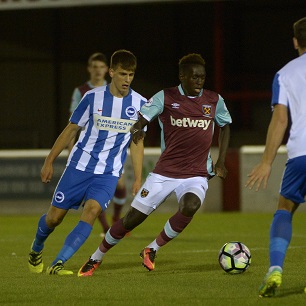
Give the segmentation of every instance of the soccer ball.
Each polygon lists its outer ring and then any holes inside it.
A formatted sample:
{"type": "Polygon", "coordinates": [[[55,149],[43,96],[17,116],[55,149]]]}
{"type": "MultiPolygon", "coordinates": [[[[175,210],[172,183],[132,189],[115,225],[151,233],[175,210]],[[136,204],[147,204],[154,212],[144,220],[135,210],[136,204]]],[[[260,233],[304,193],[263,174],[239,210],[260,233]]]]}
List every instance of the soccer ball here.
{"type": "Polygon", "coordinates": [[[222,269],[226,272],[232,274],[237,274],[242,273],[247,270],[251,262],[251,255],[250,251],[247,246],[240,242],[229,242],[224,244],[219,253],[219,263],[222,269]]]}

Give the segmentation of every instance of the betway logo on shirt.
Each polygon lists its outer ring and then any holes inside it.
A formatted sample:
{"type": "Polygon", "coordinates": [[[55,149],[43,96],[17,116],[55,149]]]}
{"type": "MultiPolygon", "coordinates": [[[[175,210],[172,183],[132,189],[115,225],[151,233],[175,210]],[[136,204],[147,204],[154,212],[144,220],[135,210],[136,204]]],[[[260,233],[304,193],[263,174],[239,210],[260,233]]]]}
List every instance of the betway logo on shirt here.
{"type": "Polygon", "coordinates": [[[201,119],[196,119],[196,120],[188,118],[177,119],[173,118],[170,114],[171,124],[172,126],[185,127],[199,127],[204,129],[202,130],[207,130],[211,122],[211,120],[201,119]]]}
{"type": "Polygon", "coordinates": [[[100,130],[105,130],[120,133],[126,133],[130,132],[130,131],[131,126],[136,122],[134,120],[122,119],[117,118],[113,118],[97,115],[99,114],[94,114],[94,120],[96,128],[100,130]]]}

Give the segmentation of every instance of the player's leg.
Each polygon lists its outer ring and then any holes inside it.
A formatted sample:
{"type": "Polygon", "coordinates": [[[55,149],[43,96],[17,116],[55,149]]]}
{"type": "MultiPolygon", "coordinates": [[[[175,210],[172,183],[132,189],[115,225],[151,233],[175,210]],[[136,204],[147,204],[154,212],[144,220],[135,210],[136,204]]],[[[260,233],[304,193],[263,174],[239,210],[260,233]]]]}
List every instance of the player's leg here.
{"type": "Polygon", "coordinates": [[[47,274],[68,275],[73,274],[73,272],[64,269],[64,263],[73,256],[86,240],[90,234],[95,220],[101,212],[103,210],[105,210],[110,202],[115,190],[117,184],[118,178],[110,175],[97,175],[82,173],[80,176],[88,179],[83,181],[84,188],[87,191],[80,198],[79,196],[80,202],[83,198],[85,202],[84,208],[77,226],[70,232],[66,239],[62,248],[51,265],[47,270],[47,274]]]}
{"type": "Polygon", "coordinates": [[[193,216],[200,207],[204,200],[206,192],[208,188],[207,179],[205,178],[189,178],[191,179],[181,180],[182,182],[176,189],[177,196],[179,201],[179,209],[166,223],[163,229],[154,241],[151,242],[147,247],[143,249],[140,255],[143,259],[143,265],[150,271],[155,268],[155,264],[154,260],[157,252],[160,248],[178,236],[186,227],[192,220],[193,216]]]}
{"type": "MultiPolygon", "coordinates": [[[[112,224],[120,219],[121,213],[124,205],[126,201],[126,188],[124,179],[123,174],[122,175],[118,181],[118,182],[114,196],[112,200],[114,208],[114,210],[112,218],[112,224]]],[[[101,236],[103,239],[106,233],[109,229],[109,225],[107,219],[106,213],[102,212],[99,216],[98,219],[101,224],[103,232],[102,231],[101,236]]]]}
{"type": "Polygon", "coordinates": [[[158,207],[171,192],[166,191],[167,189],[163,184],[164,180],[154,174],[150,174],[147,178],[145,183],[135,197],[128,212],[127,212],[123,218],[114,223],[97,249],[91,256],[87,262],[83,265],[79,271],[78,276],[92,276],[95,269],[99,266],[105,255],[113,246],[117,245],[128,232],[132,230],[144,221],[151,212],[158,207]]]}
{"type": "Polygon", "coordinates": [[[53,231],[57,225],[61,223],[67,212],[67,210],[61,209],[50,205],[48,212],[41,217],[38,223],[38,227],[36,233],[35,238],[31,246],[31,250],[29,256],[28,265],[30,272],[35,273],[40,273],[43,271],[43,267],[42,252],[44,247],[44,243],[48,237],[53,231]]]}
{"type": "Polygon", "coordinates": [[[102,211],[98,217],[98,219],[102,227],[102,233],[99,235],[102,237],[104,237],[106,233],[109,229],[109,225],[107,219],[106,212],[104,211],[102,211]]]}
{"type": "Polygon", "coordinates": [[[81,215],[80,220],[77,225],[68,235],[66,239],[62,248],[51,265],[47,270],[47,274],[68,275],[73,274],[73,272],[68,270],[64,270],[64,263],[72,257],[83,244],[89,236],[92,230],[93,225],[95,220],[102,211],[100,204],[96,200],[90,199],[85,202],[83,211],[81,215]]]}
{"type": "Polygon", "coordinates": [[[278,209],[275,213],[273,219],[270,229],[270,245],[269,250],[270,262],[270,266],[262,284],[259,289],[259,297],[270,297],[275,295],[275,289],[281,285],[282,281],[282,276],[283,266],[287,250],[289,246],[291,240],[292,234],[292,219],[294,211],[297,209],[298,205],[287,199],[282,196],[280,196],[278,205],[278,209]]]}
{"type": "MultiPolygon", "coordinates": [[[[77,179],[78,177],[76,174],[77,170],[73,169],[67,166],[54,192],[51,204],[51,206],[46,215],[43,215],[40,219],[38,223],[38,227],[34,241],[31,247],[31,252],[29,257],[28,264],[30,271],[36,273],[41,273],[43,269],[42,254],[42,250],[44,246],[44,242],[53,231],[55,227],[61,223],[67,212],[72,206],[69,200],[73,191],[73,184],[78,183],[77,179]]],[[[76,195],[83,196],[80,193],[80,188],[77,188],[78,193],[76,195]]]]}
{"type": "Polygon", "coordinates": [[[120,219],[122,210],[124,205],[126,201],[126,187],[123,173],[122,175],[118,181],[118,182],[115,193],[113,198],[114,210],[112,220],[112,224],[120,219]]]}
{"type": "Polygon", "coordinates": [[[102,242],[99,246],[97,250],[91,255],[89,259],[80,269],[77,275],[81,277],[91,276],[101,263],[105,254],[113,247],[119,243],[123,239],[127,233],[136,227],[140,224],[149,216],[145,214],[132,207],[130,209],[122,219],[120,219],[111,226],[109,230],[106,234],[102,242]]]}
{"type": "Polygon", "coordinates": [[[283,266],[287,250],[291,241],[292,233],[292,219],[293,215],[300,203],[304,202],[304,197],[306,193],[306,157],[298,157],[288,161],[286,167],[282,181],[279,200],[278,204],[278,208],[274,215],[270,230],[270,244],[269,248],[270,266],[268,272],[265,277],[264,280],[259,289],[259,295],[262,297],[270,297],[275,295],[275,289],[281,286],[283,266]]]}
{"type": "Polygon", "coordinates": [[[178,236],[192,220],[194,214],[198,209],[201,205],[201,202],[197,195],[191,193],[187,193],[180,199],[180,209],[169,219],[167,221],[163,229],[154,241],[153,241],[141,251],[140,255],[143,259],[143,265],[150,271],[155,268],[155,264],[154,260],[156,256],[156,252],[163,246],[178,236]]]}

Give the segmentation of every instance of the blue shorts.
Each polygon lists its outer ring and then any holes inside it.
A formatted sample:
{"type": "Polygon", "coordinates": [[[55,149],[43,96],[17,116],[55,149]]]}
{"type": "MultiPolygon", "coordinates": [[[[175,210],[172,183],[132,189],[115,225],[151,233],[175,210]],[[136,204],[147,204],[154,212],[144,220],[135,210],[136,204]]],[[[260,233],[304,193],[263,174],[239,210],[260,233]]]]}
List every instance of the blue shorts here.
{"type": "Polygon", "coordinates": [[[306,202],[304,198],[306,194],[306,155],[287,160],[286,166],[283,177],[280,190],[280,194],[287,199],[292,201],[297,204],[306,202]]]}
{"type": "Polygon", "coordinates": [[[89,199],[94,199],[99,203],[103,210],[105,210],[111,201],[115,192],[117,184],[119,178],[108,174],[95,174],[79,170],[68,166],[63,173],[54,192],[52,200],[52,205],[59,208],[67,210],[70,209],[78,209],[81,204],[89,199]]]}

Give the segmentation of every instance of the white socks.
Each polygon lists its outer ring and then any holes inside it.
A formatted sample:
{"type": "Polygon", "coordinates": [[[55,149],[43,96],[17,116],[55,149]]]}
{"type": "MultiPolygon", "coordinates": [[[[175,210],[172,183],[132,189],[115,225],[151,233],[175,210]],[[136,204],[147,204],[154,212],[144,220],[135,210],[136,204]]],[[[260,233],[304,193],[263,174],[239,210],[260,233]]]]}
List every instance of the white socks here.
{"type": "Polygon", "coordinates": [[[105,254],[106,253],[101,252],[99,248],[99,246],[96,251],[92,254],[90,258],[93,260],[100,261],[102,261],[102,259],[105,254]]]}
{"type": "Polygon", "coordinates": [[[157,251],[161,248],[160,247],[156,242],[156,239],[148,245],[147,248],[152,248],[156,251],[157,251]]]}

